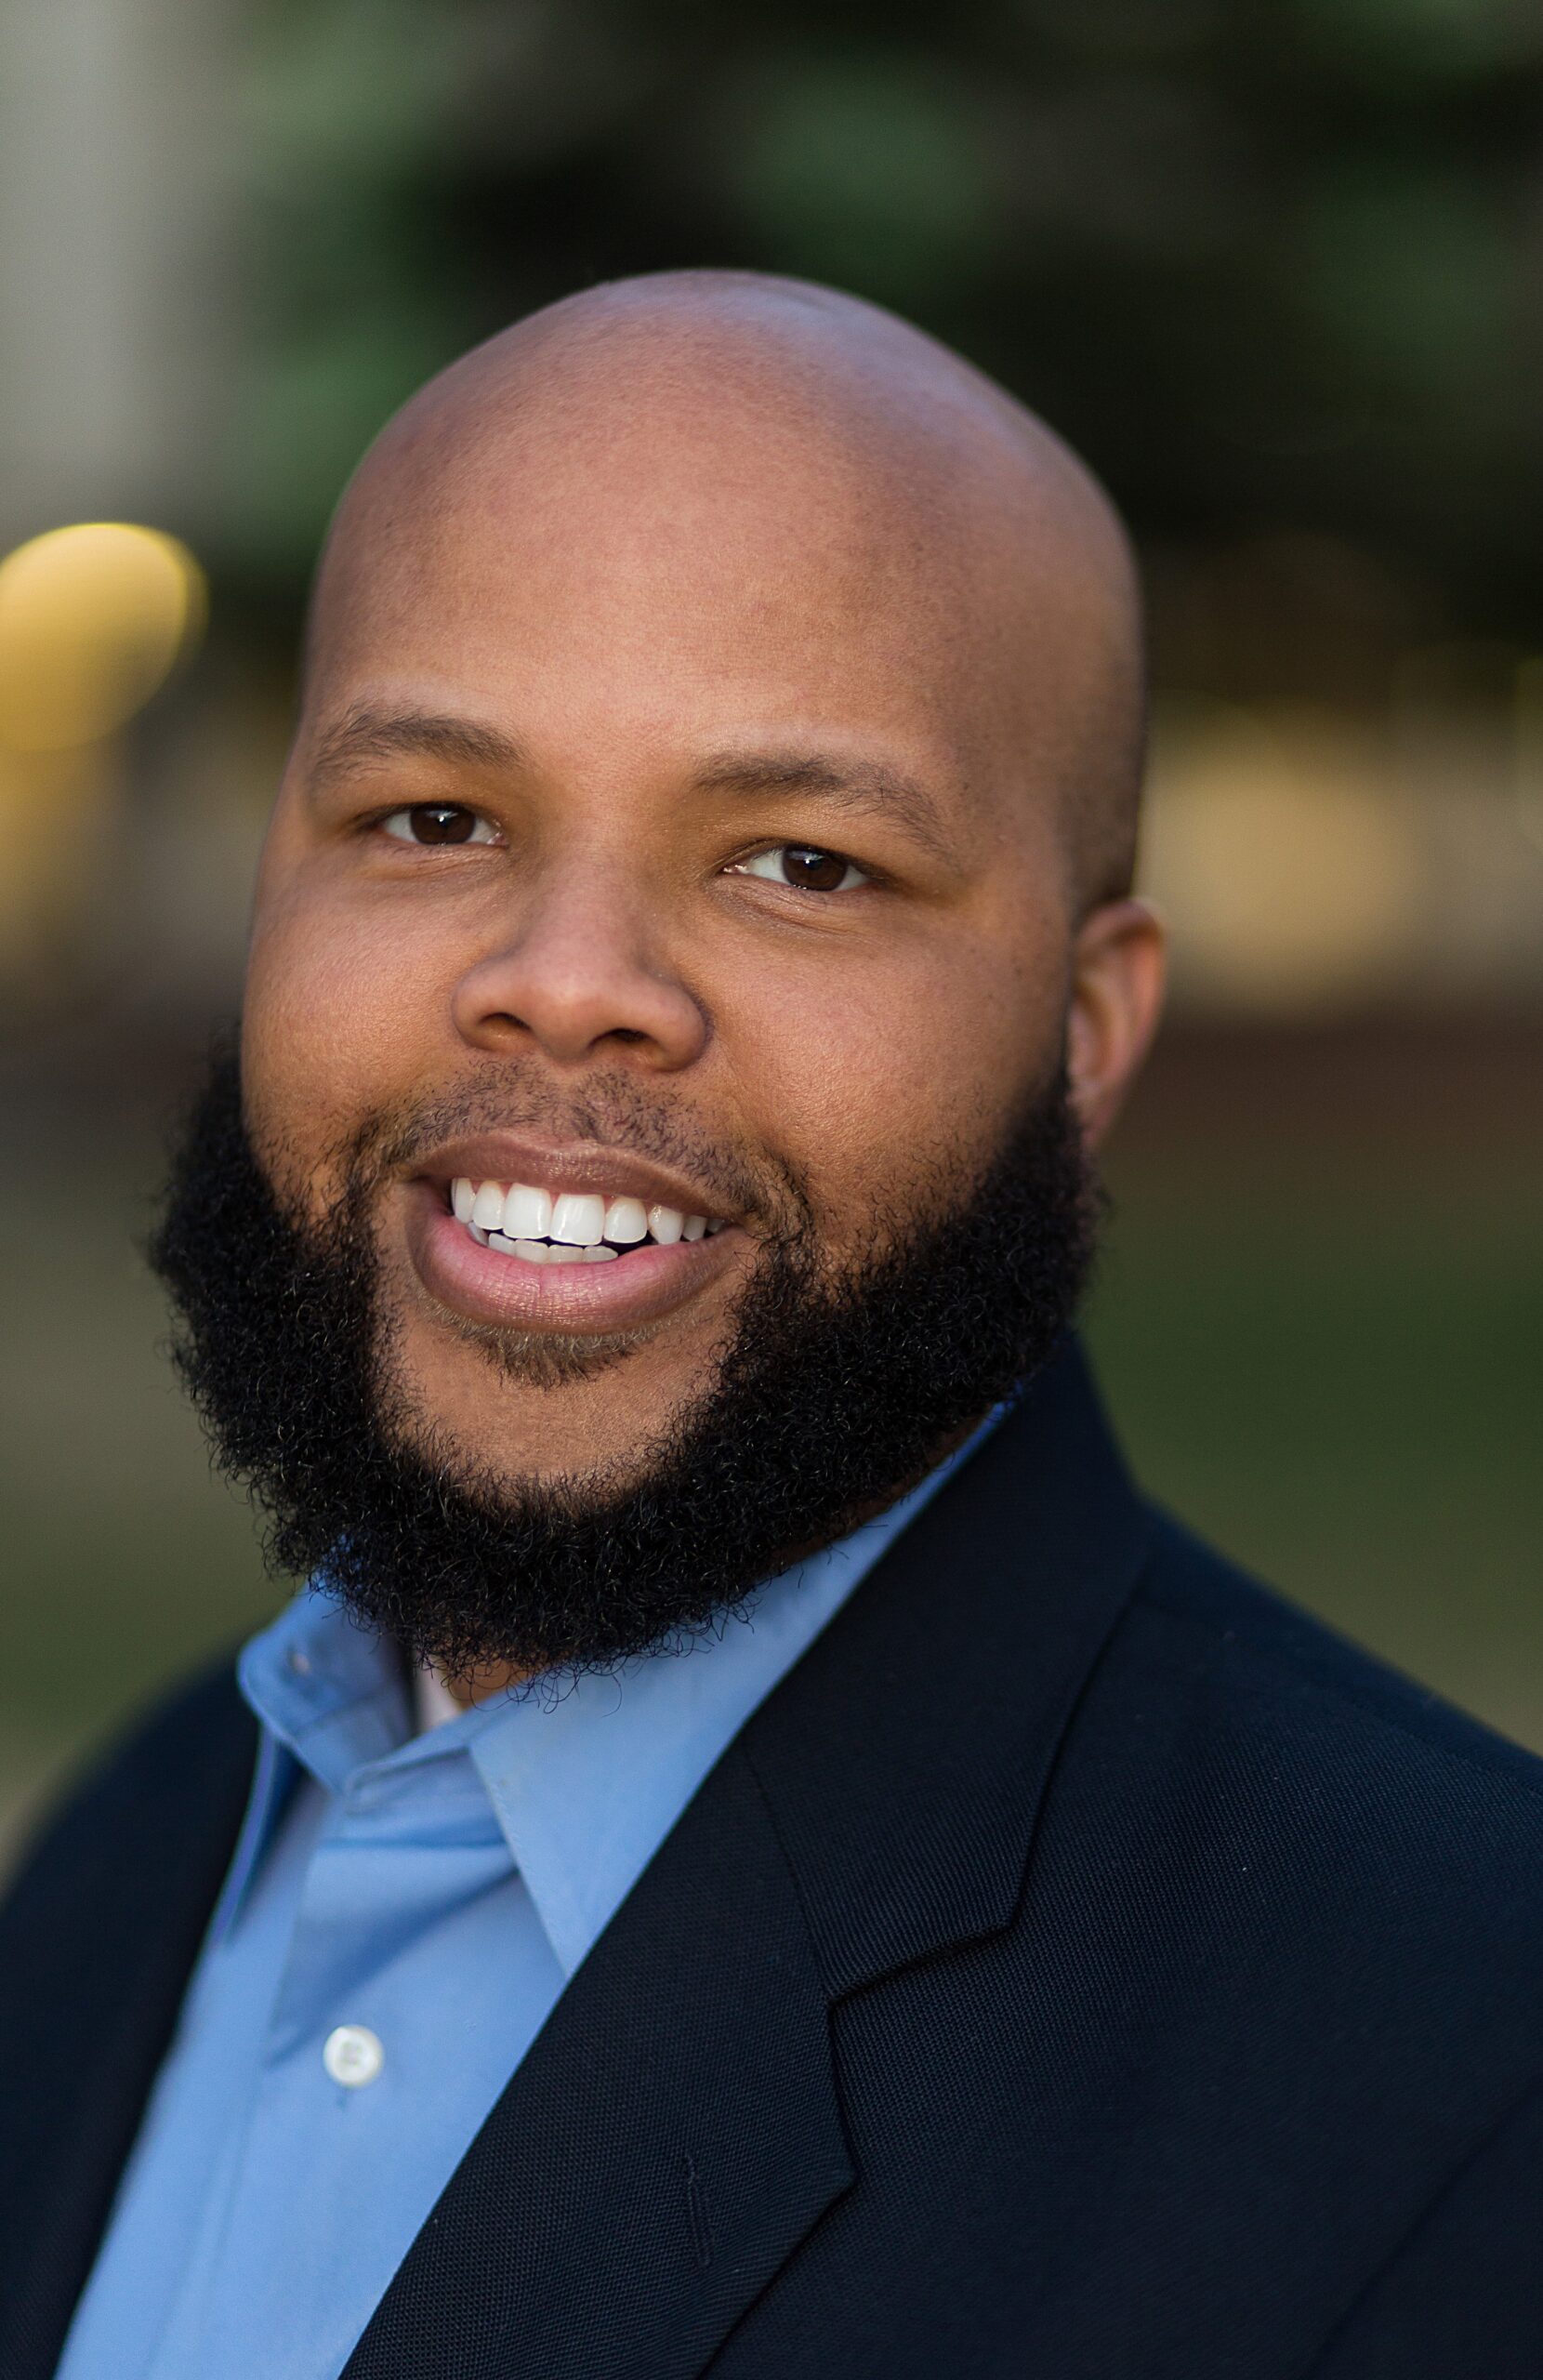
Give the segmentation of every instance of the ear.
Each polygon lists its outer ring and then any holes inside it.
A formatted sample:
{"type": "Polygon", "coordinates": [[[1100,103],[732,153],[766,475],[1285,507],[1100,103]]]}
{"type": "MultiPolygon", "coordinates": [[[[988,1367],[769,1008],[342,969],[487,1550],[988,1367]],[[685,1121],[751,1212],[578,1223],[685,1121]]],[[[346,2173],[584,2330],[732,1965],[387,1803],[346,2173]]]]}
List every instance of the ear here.
{"type": "Polygon", "coordinates": [[[1151,1044],[1160,1014],[1166,974],[1166,932],[1160,919],[1146,901],[1131,897],[1100,905],[1086,918],[1074,943],[1067,1036],[1067,1065],[1072,1103],[1089,1149],[1098,1147],[1110,1128],[1151,1044]]]}

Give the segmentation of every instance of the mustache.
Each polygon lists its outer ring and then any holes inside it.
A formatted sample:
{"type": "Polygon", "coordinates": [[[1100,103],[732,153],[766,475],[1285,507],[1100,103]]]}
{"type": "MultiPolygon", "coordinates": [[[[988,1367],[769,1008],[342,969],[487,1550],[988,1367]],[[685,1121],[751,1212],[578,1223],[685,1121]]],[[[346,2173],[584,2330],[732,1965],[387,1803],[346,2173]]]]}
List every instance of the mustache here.
{"type": "Polygon", "coordinates": [[[435,1094],[375,1112],[355,1130],[344,1153],[347,1176],[357,1190],[368,1191],[393,1174],[410,1170],[447,1142],[501,1130],[533,1132],[544,1138],[626,1151],[685,1174],[735,1210],[762,1214],[791,1234],[809,1226],[814,1210],[801,1170],[789,1160],[768,1156],[754,1163],[681,1102],[645,1087],[621,1069],[588,1076],[581,1088],[566,1089],[543,1076],[538,1064],[501,1061],[474,1066],[435,1094]]]}

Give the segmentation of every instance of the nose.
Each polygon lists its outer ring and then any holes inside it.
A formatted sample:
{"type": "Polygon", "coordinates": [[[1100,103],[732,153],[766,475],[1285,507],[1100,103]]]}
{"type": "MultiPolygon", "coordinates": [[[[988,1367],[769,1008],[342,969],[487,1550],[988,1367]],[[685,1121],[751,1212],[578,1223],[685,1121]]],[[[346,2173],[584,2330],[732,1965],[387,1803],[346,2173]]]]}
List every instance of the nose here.
{"type": "Polygon", "coordinates": [[[544,873],[524,890],[520,913],[492,949],[481,952],[460,977],[454,997],[454,1020],[460,1038],[479,1051],[504,1052],[532,1043],[555,1064],[572,1065],[606,1051],[628,1049],[657,1071],[673,1071],[690,1064],[705,1048],[710,1028],[705,1008],[662,953],[659,923],[640,891],[616,871],[570,869],[544,873]]]}

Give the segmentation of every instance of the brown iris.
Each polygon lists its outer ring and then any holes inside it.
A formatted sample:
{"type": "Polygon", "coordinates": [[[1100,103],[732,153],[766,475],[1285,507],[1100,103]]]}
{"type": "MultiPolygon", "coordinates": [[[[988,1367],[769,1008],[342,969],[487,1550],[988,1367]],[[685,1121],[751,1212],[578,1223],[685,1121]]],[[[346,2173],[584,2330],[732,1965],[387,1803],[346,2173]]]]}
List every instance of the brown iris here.
{"type": "Polygon", "coordinates": [[[476,827],[476,814],[464,806],[441,803],[422,803],[411,807],[407,813],[414,840],[424,844],[456,844],[468,842],[476,827]]]}
{"type": "Polygon", "coordinates": [[[784,879],[791,885],[818,892],[837,890],[847,871],[849,863],[838,855],[812,847],[785,846],[782,854],[784,879]]]}

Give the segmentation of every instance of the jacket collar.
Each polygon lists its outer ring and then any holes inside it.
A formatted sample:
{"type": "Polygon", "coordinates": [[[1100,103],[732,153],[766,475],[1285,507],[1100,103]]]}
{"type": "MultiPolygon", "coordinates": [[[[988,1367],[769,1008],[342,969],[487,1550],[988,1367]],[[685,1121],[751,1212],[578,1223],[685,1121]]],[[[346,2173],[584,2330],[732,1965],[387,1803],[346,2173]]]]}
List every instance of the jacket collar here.
{"type": "Polygon", "coordinates": [[[830,2027],[832,2002],[899,1967],[1007,1925],[1017,1907],[1045,1786],[1076,1699],[1135,1581],[1146,1529],[1075,1347],[1067,1347],[980,1453],[940,1494],[769,1699],[712,1773],[579,1972],[463,2161],[349,2361],[344,2380],[459,2380],[468,2369],[541,2371],[545,2380],[586,2380],[597,2371],[648,2371],[652,2380],[691,2380],[820,2216],[855,2180],[841,2115],[830,2027]]]}

